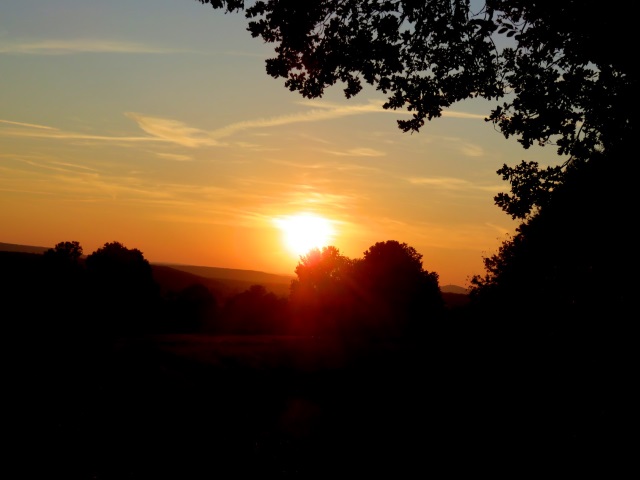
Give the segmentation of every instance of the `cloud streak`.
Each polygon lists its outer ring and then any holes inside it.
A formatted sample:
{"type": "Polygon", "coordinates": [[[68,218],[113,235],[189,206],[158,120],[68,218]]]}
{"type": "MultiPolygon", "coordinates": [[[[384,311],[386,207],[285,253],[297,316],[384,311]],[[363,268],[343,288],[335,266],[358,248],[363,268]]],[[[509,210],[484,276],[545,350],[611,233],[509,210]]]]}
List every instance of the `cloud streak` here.
{"type": "MultiPolygon", "coordinates": [[[[234,123],[221,128],[209,131],[192,127],[180,121],[158,117],[154,117],[134,112],[127,112],[125,115],[135,121],[146,133],[164,141],[168,141],[189,147],[214,146],[227,146],[223,140],[236,134],[250,130],[262,129],[295,124],[330,120],[348,116],[384,112],[376,101],[363,104],[343,105],[306,102],[301,105],[313,106],[312,110],[267,118],[250,120],[234,123]]],[[[357,152],[350,155],[357,155],[357,152]]]]}
{"type": "Polygon", "coordinates": [[[161,138],[153,137],[123,136],[111,136],[86,134],[61,130],[53,127],[16,122],[4,120],[0,120],[1,123],[15,126],[19,128],[0,128],[0,135],[20,138],[24,137],[29,138],[40,138],[60,140],[88,140],[112,142],[148,142],[169,141],[161,138]]]}
{"type": "Polygon", "coordinates": [[[154,138],[158,140],[174,143],[184,146],[190,147],[207,146],[215,146],[220,145],[218,141],[211,137],[206,131],[189,126],[182,122],[175,120],[144,115],[128,111],[125,115],[136,122],[141,129],[154,138]]]}
{"type": "Polygon", "coordinates": [[[30,128],[42,129],[47,130],[56,130],[56,129],[52,127],[34,124],[19,122],[12,121],[0,119],[0,123],[16,126],[30,128]]]}
{"type": "Polygon", "coordinates": [[[179,154],[167,153],[156,152],[155,154],[161,158],[165,158],[169,160],[181,162],[194,160],[190,156],[186,155],[179,154]]]}
{"type": "Polygon", "coordinates": [[[112,40],[80,39],[72,39],[70,40],[42,40],[8,43],[0,43],[0,54],[37,55],[62,55],[92,53],[147,54],[165,54],[182,52],[182,50],[148,46],[140,43],[116,41],[112,40]]]}
{"type": "Polygon", "coordinates": [[[350,149],[343,151],[334,151],[326,150],[323,152],[330,154],[338,156],[361,157],[377,157],[384,156],[387,154],[381,151],[369,148],[363,147],[361,148],[356,148],[350,149]]]}
{"type": "Polygon", "coordinates": [[[274,164],[301,169],[318,170],[322,169],[340,171],[364,172],[377,173],[381,172],[380,168],[363,165],[353,163],[337,162],[323,162],[317,163],[299,162],[295,162],[277,159],[271,159],[270,162],[274,164]]]}
{"type": "Polygon", "coordinates": [[[428,186],[450,190],[478,190],[490,192],[497,192],[505,189],[501,186],[482,186],[463,179],[450,177],[411,177],[406,179],[410,184],[420,186],[428,186]]]}
{"type": "MultiPolygon", "coordinates": [[[[213,130],[206,130],[190,126],[183,122],[173,119],[146,115],[134,112],[125,112],[125,116],[136,122],[139,128],[149,135],[148,137],[94,135],[65,131],[52,127],[8,120],[0,118],[0,123],[16,127],[16,129],[0,129],[0,134],[19,137],[85,140],[120,142],[167,142],[191,148],[214,146],[228,146],[224,139],[245,131],[256,130],[295,124],[325,121],[349,116],[376,113],[409,113],[384,110],[381,102],[372,101],[362,104],[343,104],[312,102],[296,102],[312,109],[268,118],[249,120],[235,123],[213,130]]],[[[332,155],[360,157],[381,156],[385,153],[369,148],[356,148],[345,151],[329,151],[332,155]]],[[[480,115],[449,112],[448,115],[463,118],[484,118],[480,115]]],[[[470,150],[466,154],[476,156],[482,153],[478,151],[470,150]]],[[[257,145],[251,144],[252,149],[257,145]]]]}
{"type": "MultiPolygon", "coordinates": [[[[353,108],[362,113],[388,113],[396,115],[400,114],[405,115],[412,115],[413,112],[411,112],[404,110],[384,109],[383,107],[384,101],[370,100],[367,102],[369,103],[357,105],[353,108]]],[[[486,115],[464,112],[460,112],[453,110],[443,110],[442,115],[444,117],[467,119],[485,119],[486,115]]],[[[296,102],[300,105],[323,109],[338,109],[344,106],[335,103],[315,101],[300,102],[296,102]]]]}

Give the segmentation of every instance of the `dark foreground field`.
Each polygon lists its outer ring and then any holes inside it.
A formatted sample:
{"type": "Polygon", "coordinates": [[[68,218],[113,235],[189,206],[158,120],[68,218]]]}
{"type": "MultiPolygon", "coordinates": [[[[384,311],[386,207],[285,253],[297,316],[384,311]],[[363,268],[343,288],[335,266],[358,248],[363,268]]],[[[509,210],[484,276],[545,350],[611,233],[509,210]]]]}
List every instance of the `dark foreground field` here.
{"type": "Polygon", "coordinates": [[[360,344],[310,337],[169,335],[125,338],[98,353],[67,348],[67,354],[51,346],[47,351],[50,361],[42,362],[42,344],[38,352],[25,350],[14,361],[15,387],[7,395],[18,402],[6,409],[17,429],[11,444],[22,457],[16,478],[110,479],[305,478],[380,476],[390,478],[416,478],[428,475],[486,472],[501,473],[533,471],[560,459],[566,466],[585,459],[607,427],[599,420],[601,413],[580,405],[583,392],[571,390],[575,378],[539,378],[534,367],[522,364],[515,368],[482,347],[443,341],[420,345],[360,344]]]}

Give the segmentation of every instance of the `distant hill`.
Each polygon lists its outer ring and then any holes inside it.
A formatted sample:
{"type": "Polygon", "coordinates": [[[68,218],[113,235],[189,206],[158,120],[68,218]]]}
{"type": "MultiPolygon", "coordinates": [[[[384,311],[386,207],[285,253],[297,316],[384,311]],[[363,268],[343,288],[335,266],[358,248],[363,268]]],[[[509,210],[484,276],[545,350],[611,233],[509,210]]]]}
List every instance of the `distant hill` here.
{"type": "Polygon", "coordinates": [[[440,287],[441,292],[446,293],[467,294],[469,293],[467,289],[459,286],[457,285],[449,284],[440,287]]]}
{"type": "Polygon", "coordinates": [[[50,247],[31,246],[15,244],[8,243],[4,243],[0,242],[0,251],[14,252],[33,253],[39,253],[41,254],[47,251],[50,247]]]}
{"type": "Polygon", "coordinates": [[[295,278],[294,276],[274,274],[260,271],[201,266],[186,265],[162,263],[157,263],[151,262],[157,265],[162,265],[203,277],[207,278],[218,279],[231,280],[264,284],[265,283],[290,285],[291,280],[295,278]]]}
{"type": "Polygon", "coordinates": [[[233,295],[244,292],[253,285],[262,285],[269,291],[279,296],[288,296],[291,277],[266,273],[257,271],[227,269],[223,268],[195,266],[158,264],[150,262],[153,270],[153,276],[164,291],[179,291],[191,285],[198,283],[203,285],[210,289],[218,299],[223,301],[233,295]]]}

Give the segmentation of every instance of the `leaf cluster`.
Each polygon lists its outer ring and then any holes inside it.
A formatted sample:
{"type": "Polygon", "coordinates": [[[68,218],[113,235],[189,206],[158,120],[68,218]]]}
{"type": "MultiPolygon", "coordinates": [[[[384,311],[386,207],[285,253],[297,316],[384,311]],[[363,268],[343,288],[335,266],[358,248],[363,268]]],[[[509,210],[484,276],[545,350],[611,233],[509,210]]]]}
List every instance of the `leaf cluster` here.
{"type": "Polygon", "coordinates": [[[443,301],[439,286],[437,273],[426,271],[422,265],[422,255],[405,243],[391,240],[374,244],[358,259],[351,259],[341,254],[337,248],[332,246],[312,250],[301,258],[296,270],[297,279],[292,280],[290,300],[295,317],[302,318],[306,328],[314,328],[316,332],[347,333],[347,331],[395,337],[425,327],[427,320],[437,317],[442,311],[443,301]]]}
{"type": "Polygon", "coordinates": [[[632,43],[633,17],[594,1],[559,0],[554,2],[521,0],[488,0],[480,4],[466,0],[429,0],[418,2],[410,0],[313,0],[302,2],[287,0],[258,1],[247,7],[244,1],[197,0],[228,11],[245,10],[251,35],[274,45],[276,56],[266,61],[266,72],[275,78],[284,78],[286,87],[308,98],[321,97],[327,87],[340,83],[347,98],[358,94],[366,83],[387,95],[386,109],[406,109],[413,114],[411,120],[399,120],[398,125],[404,131],[419,131],[426,121],[440,116],[443,110],[464,99],[479,97],[491,100],[503,99],[487,117],[506,137],[515,136],[525,149],[535,144],[556,143],[559,153],[584,161],[594,149],[603,148],[629,134],[631,127],[628,99],[636,93],[637,77],[633,61],[624,48],[632,43]]]}

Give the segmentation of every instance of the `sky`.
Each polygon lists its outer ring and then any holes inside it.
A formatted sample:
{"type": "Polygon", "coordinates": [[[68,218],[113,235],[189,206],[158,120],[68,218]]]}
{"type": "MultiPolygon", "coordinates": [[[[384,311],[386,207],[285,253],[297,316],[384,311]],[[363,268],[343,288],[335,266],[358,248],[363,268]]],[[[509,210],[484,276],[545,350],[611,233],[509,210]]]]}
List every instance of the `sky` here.
{"type": "Polygon", "coordinates": [[[293,275],[300,258],[283,228],[303,213],[323,220],[327,231],[318,233],[307,223],[301,232],[322,244],[333,245],[349,258],[360,258],[374,243],[393,240],[408,244],[421,254],[424,270],[438,273],[440,286],[451,284],[468,287],[471,276],[484,273],[483,258],[496,253],[518,224],[494,204],[494,196],[510,187],[496,172],[502,166],[535,160],[542,166],[562,163],[553,146],[524,149],[513,138],[507,139],[485,120],[495,103],[478,100],[460,102],[413,134],[400,131],[395,122],[409,113],[381,109],[385,96],[369,87],[347,101],[339,85],[329,88],[321,99],[308,100],[265,73],[264,60],[273,56],[273,46],[251,37],[243,14],[226,14],[194,0],[25,0],[0,2],[0,242],[49,247],[64,241],[79,241],[86,255],[113,240],[141,251],[149,262],[225,267],[293,275]]]}

